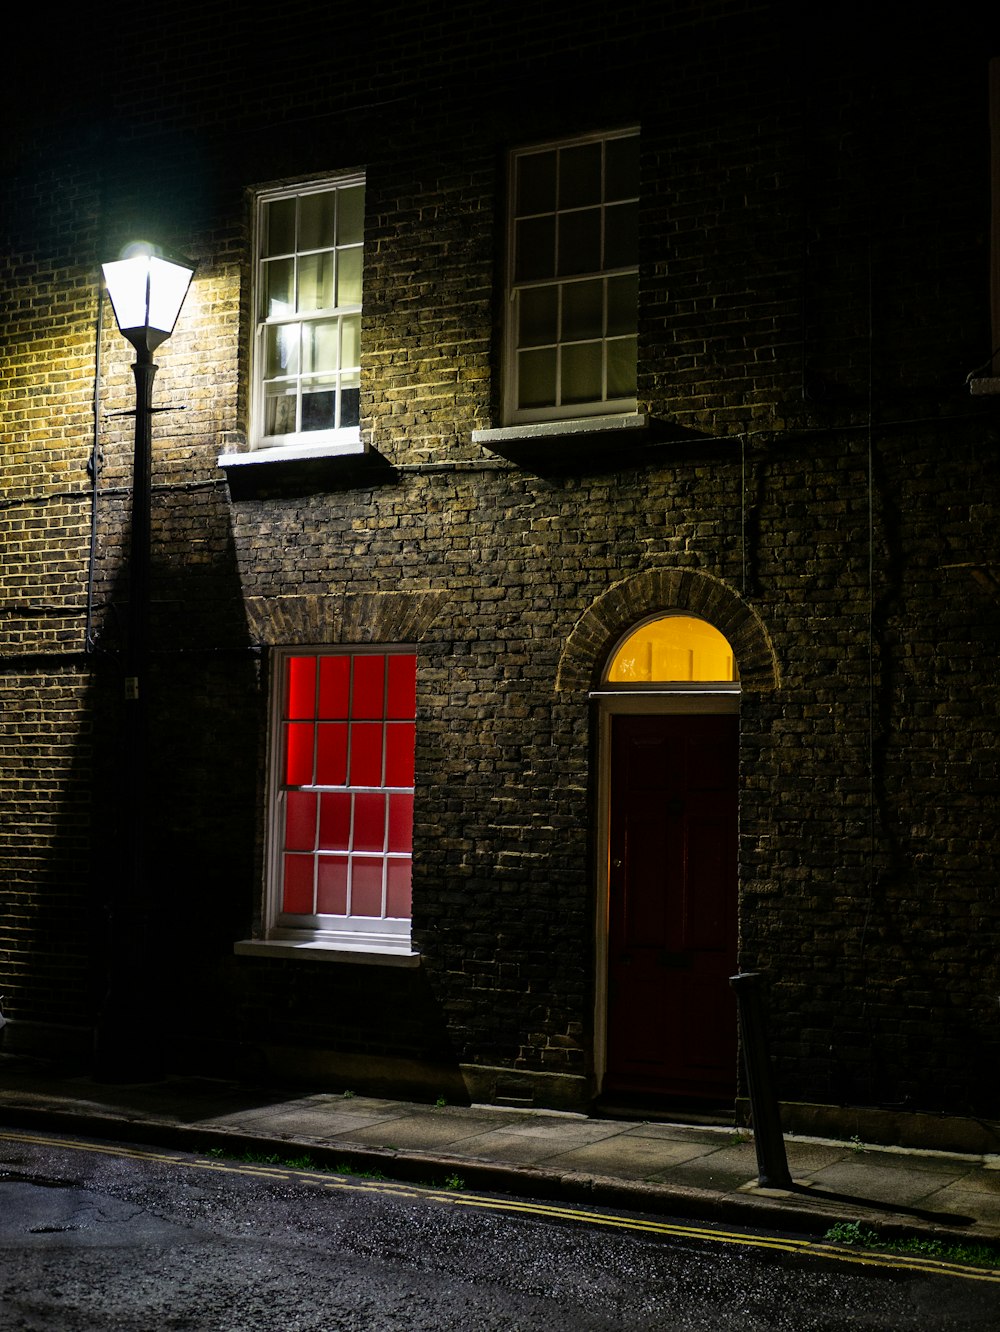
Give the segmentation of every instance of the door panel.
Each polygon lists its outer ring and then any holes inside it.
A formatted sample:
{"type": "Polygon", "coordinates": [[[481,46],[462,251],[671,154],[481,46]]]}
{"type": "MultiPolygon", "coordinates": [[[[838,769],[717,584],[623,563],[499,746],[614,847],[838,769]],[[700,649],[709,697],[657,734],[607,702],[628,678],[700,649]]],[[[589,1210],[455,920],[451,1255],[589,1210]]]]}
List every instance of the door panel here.
{"type": "Polygon", "coordinates": [[[736,1073],[736,1008],[728,979],[736,969],[738,716],[730,715],[613,716],[612,721],[609,905],[607,1090],[718,1098],[734,1095],[736,1073]]]}

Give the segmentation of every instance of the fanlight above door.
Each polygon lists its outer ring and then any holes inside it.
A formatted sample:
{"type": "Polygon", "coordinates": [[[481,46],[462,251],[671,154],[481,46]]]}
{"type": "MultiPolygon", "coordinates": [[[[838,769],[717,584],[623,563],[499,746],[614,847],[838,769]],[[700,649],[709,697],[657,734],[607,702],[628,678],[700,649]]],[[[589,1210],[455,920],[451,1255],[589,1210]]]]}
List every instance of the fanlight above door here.
{"type": "Polygon", "coordinates": [[[606,675],[608,684],[639,684],[659,682],[737,681],[739,676],[731,646],[722,633],[700,618],[684,615],[668,615],[647,621],[628,634],[613,654],[606,675]]]}

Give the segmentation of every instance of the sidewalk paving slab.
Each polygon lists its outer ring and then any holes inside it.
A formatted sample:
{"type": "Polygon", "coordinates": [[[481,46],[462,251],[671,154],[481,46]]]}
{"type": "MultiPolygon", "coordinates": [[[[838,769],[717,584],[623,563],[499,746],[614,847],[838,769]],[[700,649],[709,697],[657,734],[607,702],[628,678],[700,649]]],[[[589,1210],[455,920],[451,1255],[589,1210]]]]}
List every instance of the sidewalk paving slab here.
{"type": "Polygon", "coordinates": [[[467,1187],[820,1235],[837,1222],[860,1222],[886,1235],[915,1234],[954,1241],[1000,1243],[1000,1157],[889,1148],[786,1135],[792,1190],[760,1189],[752,1137],[723,1126],[635,1122],[540,1110],[489,1106],[433,1106],[373,1097],[255,1087],[205,1078],[173,1078],[143,1085],[106,1085],[38,1061],[0,1055],[0,1129],[46,1129],[203,1153],[216,1147],[234,1155],[250,1151],[288,1158],[307,1153],[326,1166],[380,1172],[390,1178],[422,1183],[458,1175],[467,1187]]]}

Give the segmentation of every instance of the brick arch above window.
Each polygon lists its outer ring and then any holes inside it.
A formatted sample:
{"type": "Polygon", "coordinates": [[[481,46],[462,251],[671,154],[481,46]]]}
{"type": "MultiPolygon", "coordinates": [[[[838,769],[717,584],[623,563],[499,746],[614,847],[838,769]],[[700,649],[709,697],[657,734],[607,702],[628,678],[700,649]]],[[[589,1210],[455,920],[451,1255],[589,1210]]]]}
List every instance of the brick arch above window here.
{"type": "Polygon", "coordinates": [[[779,665],[771,640],[757,612],[725,581],[696,570],[665,567],[643,571],[612,586],[584,612],[565,643],[557,671],[556,691],[597,689],[608,656],[624,633],[638,622],[656,614],[680,611],[703,618],[726,636],[736,655],[742,691],[756,692],[776,689],[780,683],[779,665]]]}
{"type": "Polygon", "coordinates": [[[421,642],[449,599],[447,593],[439,591],[393,592],[311,594],[296,594],[271,597],[248,597],[246,604],[249,627],[257,643],[269,646],[293,645],[307,643],[318,645],[347,643],[362,644],[421,642]]]}

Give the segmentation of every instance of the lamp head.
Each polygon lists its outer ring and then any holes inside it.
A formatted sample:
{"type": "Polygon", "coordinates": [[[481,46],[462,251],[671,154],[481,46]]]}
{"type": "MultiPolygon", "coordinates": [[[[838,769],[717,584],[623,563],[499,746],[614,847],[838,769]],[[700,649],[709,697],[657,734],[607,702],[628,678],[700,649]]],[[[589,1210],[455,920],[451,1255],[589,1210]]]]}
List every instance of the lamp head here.
{"type": "Polygon", "coordinates": [[[152,352],[171,335],[189,286],[194,268],[191,261],[166,255],[157,247],[145,242],[139,242],[126,247],[120,259],[102,265],[105,281],[120,331],[138,351],[152,352]]]}

